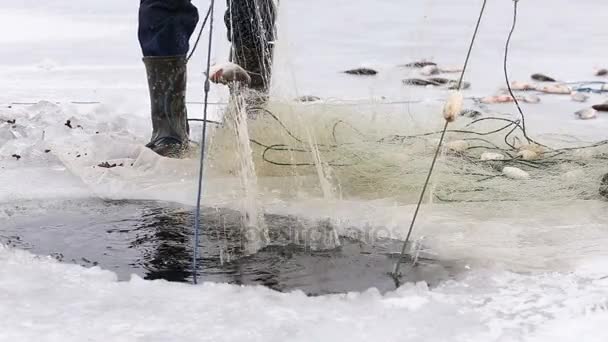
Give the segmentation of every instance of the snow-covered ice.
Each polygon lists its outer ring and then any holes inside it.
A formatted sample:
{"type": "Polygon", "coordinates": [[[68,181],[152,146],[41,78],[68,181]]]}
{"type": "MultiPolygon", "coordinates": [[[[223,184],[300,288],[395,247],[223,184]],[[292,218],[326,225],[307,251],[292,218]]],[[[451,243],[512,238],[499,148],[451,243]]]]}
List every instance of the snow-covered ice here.
{"type": "Polygon", "coordinates": [[[113,273],[96,268],[87,269],[74,265],[59,264],[49,257],[36,257],[26,252],[10,250],[0,247],[0,319],[0,340],[7,341],[317,341],[570,341],[602,342],[608,338],[604,325],[608,317],[608,284],[606,259],[596,260],[596,264],[583,264],[574,272],[568,274],[552,273],[532,276],[492,270],[474,272],[462,281],[445,283],[430,291],[424,283],[405,285],[393,292],[382,295],[372,289],[362,293],[308,297],[299,292],[279,293],[260,287],[244,287],[207,283],[199,286],[142,280],[136,277],[127,282],[117,282],[113,273]]]}
{"type": "MultiPolygon", "coordinates": [[[[138,279],[120,283],[111,271],[59,263],[51,258],[0,246],[0,341],[541,341],[606,341],[608,337],[608,268],[606,203],[591,200],[529,205],[496,204],[490,210],[471,206],[448,208],[425,206],[418,228],[441,258],[470,261],[470,272],[432,288],[423,283],[405,285],[384,295],[372,289],[362,293],[308,297],[301,293],[279,293],[263,288],[208,283],[199,286],[138,279]]],[[[196,160],[172,161],[159,158],[143,148],[150,130],[145,75],[136,38],[137,2],[120,0],[94,1],[0,1],[0,42],[3,47],[0,70],[0,200],[4,207],[24,201],[99,197],[119,199],[152,199],[193,203],[196,160]],[[106,170],[92,167],[103,161],[129,165],[106,170]]],[[[280,25],[285,38],[278,42],[274,93],[288,96],[313,95],[328,99],[424,100],[420,106],[440,110],[445,91],[402,87],[401,79],[412,75],[398,65],[429,57],[442,65],[457,66],[462,63],[481,0],[434,0],[409,5],[399,0],[290,1],[283,6],[280,25]],[[375,78],[355,79],[339,71],[365,65],[381,71],[375,78]]],[[[607,67],[605,16],[608,4],[601,0],[520,0],[520,15],[509,62],[512,80],[526,80],[532,72],[544,72],[566,81],[592,80],[594,67],[607,67]]],[[[333,217],[356,226],[388,227],[397,236],[402,236],[413,208],[382,202],[306,200],[290,204],[268,198],[266,210],[305,217],[333,217]]],[[[469,94],[486,97],[504,85],[502,70],[503,45],[510,27],[512,0],[489,1],[466,79],[474,85],[469,94]]],[[[589,142],[605,139],[608,117],[599,114],[595,121],[578,121],[572,114],[582,106],[571,99],[542,97],[541,104],[524,104],[530,129],[539,135],[564,134],[589,142]]],[[[199,49],[190,67],[189,94],[191,116],[201,116],[203,49],[199,49]]],[[[225,62],[228,49],[223,27],[218,25],[214,62],[225,62]]],[[[213,102],[225,102],[226,90],[214,85],[212,90],[213,102]]],[[[421,107],[403,105],[395,110],[406,112],[421,107]]],[[[592,94],[590,101],[604,101],[606,97],[592,94]]],[[[207,2],[194,1],[202,10],[207,2]]],[[[514,111],[507,103],[500,110],[514,111]]],[[[0,221],[11,217],[2,211],[0,221]]]]}

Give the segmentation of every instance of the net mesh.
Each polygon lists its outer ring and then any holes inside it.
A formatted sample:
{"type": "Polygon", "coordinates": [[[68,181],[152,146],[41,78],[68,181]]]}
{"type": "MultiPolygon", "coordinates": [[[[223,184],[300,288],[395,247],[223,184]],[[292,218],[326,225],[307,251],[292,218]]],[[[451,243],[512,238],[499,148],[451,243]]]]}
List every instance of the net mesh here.
{"type": "MultiPolygon", "coordinates": [[[[265,108],[255,107],[249,110],[249,131],[257,177],[271,178],[293,192],[327,196],[327,185],[333,195],[340,198],[377,199],[391,198],[401,203],[412,203],[417,199],[438,141],[442,120],[439,105],[404,114],[398,105],[337,103],[304,104],[292,102],[271,102],[265,108]]],[[[564,199],[590,199],[598,196],[598,184],[605,170],[607,148],[603,142],[585,145],[577,142],[566,142],[557,135],[542,144],[528,142],[517,120],[505,116],[474,119],[462,117],[450,126],[433,181],[429,199],[437,202],[545,200],[564,199]],[[504,171],[505,167],[521,170],[515,175],[504,171]]],[[[218,128],[215,135],[211,157],[214,175],[228,175],[236,172],[239,163],[227,151],[233,151],[234,135],[228,128],[218,128]]]]}

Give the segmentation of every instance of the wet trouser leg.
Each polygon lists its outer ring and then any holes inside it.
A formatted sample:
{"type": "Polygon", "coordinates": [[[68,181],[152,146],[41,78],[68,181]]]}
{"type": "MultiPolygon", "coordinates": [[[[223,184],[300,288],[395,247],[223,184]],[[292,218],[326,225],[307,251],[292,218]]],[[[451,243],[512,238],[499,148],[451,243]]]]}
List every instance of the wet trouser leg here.
{"type": "Polygon", "coordinates": [[[273,0],[227,0],[227,10],[224,18],[228,33],[228,39],[232,44],[231,60],[248,71],[251,77],[251,88],[265,92],[270,84],[271,71],[275,33],[276,9],[273,0]]]}

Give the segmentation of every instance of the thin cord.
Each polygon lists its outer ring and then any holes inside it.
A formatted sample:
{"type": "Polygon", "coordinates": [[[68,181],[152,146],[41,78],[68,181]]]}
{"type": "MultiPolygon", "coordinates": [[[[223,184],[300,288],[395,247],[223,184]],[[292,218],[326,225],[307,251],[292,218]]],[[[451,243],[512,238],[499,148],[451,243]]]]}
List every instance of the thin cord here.
{"type": "MultiPolygon", "coordinates": [[[[442,146],[449,123],[446,119],[439,142],[428,173],[415,210],[405,241],[404,241],[400,255],[394,266],[393,272],[391,275],[395,282],[396,287],[400,287],[399,274],[399,269],[406,251],[407,245],[411,237],[419,211],[420,209],[438,157],[442,146]]],[[[475,28],[469,47],[459,81],[458,86],[458,90],[461,90],[462,81],[471,55],[472,49],[476,39],[483,15],[485,11],[487,0],[483,0],[483,2],[475,28]]]]}
{"type": "Polygon", "coordinates": [[[196,40],[190,53],[187,58],[187,61],[189,61],[195,52],[198,46],[200,40],[202,36],[203,31],[209,18],[211,14],[211,7],[210,7],[207,12],[200,29],[196,40]]]}
{"type": "Polygon", "coordinates": [[[214,9],[215,0],[211,0],[209,11],[210,17],[210,25],[208,45],[207,63],[206,68],[207,68],[206,77],[204,88],[203,124],[202,131],[202,136],[200,146],[200,162],[198,178],[198,188],[197,193],[195,214],[194,241],[192,267],[193,283],[197,285],[197,264],[200,235],[199,233],[200,229],[201,199],[202,194],[205,148],[207,125],[208,104],[208,100],[210,88],[210,79],[209,79],[211,59],[211,54],[213,37],[214,9]]]}
{"type": "Polygon", "coordinates": [[[221,122],[212,120],[205,119],[201,119],[192,118],[188,119],[187,120],[187,121],[192,122],[205,122],[211,124],[217,125],[221,125],[221,122]]]}
{"type": "Polygon", "coordinates": [[[473,37],[466,56],[464,65],[458,82],[457,89],[460,90],[462,86],[463,80],[468,64],[472,51],[475,39],[476,39],[483,15],[485,11],[487,0],[484,0],[482,5],[478,19],[473,35],[473,37]]]}
{"type": "Polygon", "coordinates": [[[510,43],[517,24],[518,6],[518,0],[513,0],[514,8],[512,26],[510,31],[505,45],[504,54],[503,70],[507,88],[510,95],[513,99],[519,113],[521,117],[521,124],[523,135],[529,142],[533,141],[527,136],[526,130],[525,121],[525,116],[523,111],[520,105],[519,101],[512,90],[508,74],[508,58],[510,43]]]}

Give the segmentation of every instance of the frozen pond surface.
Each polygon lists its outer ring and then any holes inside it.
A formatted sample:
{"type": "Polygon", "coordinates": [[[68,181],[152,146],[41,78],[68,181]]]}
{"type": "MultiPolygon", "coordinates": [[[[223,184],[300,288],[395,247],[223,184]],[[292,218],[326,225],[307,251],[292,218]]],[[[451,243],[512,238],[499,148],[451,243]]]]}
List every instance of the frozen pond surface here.
{"type": "MultiPolygon", "coordinates": [[[[608,203],[596,200],[580,201],[567,198],[547,203],[507,202],[424,206],[415,234],[423,235],[437,260],[415,270],[410,281],[394,292],[384,292],[393,285],[384,275],[392,263],[387,254],[395,251],[391,240],[366,246],[344,238],[342,250],[318,253],[305,246],[271,247],[251,257],[237,258],[239,241],[226,236],[222,228],[239,221],[230,210],[205,212],[207,222],[214,223],[206,235],[203,262],[205,279],[231,284],[206,283],[198,286],[146,279],[187,280],[190,252],[191,207],[196,161],[173,163],[156,159],[141,149],[150,132],[145,75],[137,42],[137,2],[120,0],[94,1],[0,1],[3,56],[0,62],[0,239],[0,340],[5,341],[452,341],[565,341],[606,342],[608,314],[608,203]],[[105,160],[127,165],[109,170],[94,168],[105,160]],[[349,291],[364,292],[308,297],[294,288],[315,294],[349,291]],[[65,120],[80,126],[84,129],[67,129],[65,120]],[[263,284],[288,293],[276,292],[255,284],[263,284]]],[[[416,76],[398,65],[426,58],[450,67],[462,64],[481,1],[439,0],[417,3],[400,0],[308,0],[285,2],[274,80],[276,96],[315,95],[331,101],[417,101],[389,106],[392,114],[410,117],[410,113],[439,113],[446,90],[402,86],[401,79],[416,76]],[[339,72],[363,65],[379,70],[373,78],[354,78],[339,72]]],[[[520,14],[509,61],[511,80],[526,81],[533,72],[543,72],[565,81],[606,80],[592,76],[594,67],[606,67],[608,32],[605,27],[608,4],[603,0],[520,0],[520,14]]],[[[384,228],[400,239],[412,215],[412,206],[380,200],[372,202],[307,199],[292,202],[263,198],[268,220],[278,236],[294,224],[293,218],[323,228],[326,217],[335,219],[342,237],[349,226],[384,228]]],[[[505,40],[511,25],[512,1],[489,1],[466,80],[473,84],[466,97],[492,95],[503,85],[502,62],[505,40]]],[[[606,138],[608,119],[604,114],[591,121],[576,120],[573,111],[608,100],[604,94],[592,94],[588,104],[574,102],[567,96],[541,96],[541,104],[524,104],[528,128],[534,137],[568,136],[588,144],[606,138]]],[[[199,50],[190,66],[188,99],[194,103],[202,99],[203,50],[199,50]]],[[[214,62],[225,62],[228,50],[222,26],[218,25],[214,62]]],[[[489,107],[506,116],[516,112],[511,103],[489,107]]],[[[213,102],[225,102],[227,90],[213,86],[213,102]]],[[[200,104],[191,103],[190,115],[200,117],[200,104]]],[[[195,1],[202,10],[207,2],[195,1]]],[[[389,107],[371,107],[380,112],[389,107]]]]}

